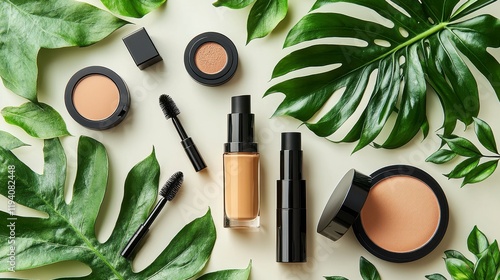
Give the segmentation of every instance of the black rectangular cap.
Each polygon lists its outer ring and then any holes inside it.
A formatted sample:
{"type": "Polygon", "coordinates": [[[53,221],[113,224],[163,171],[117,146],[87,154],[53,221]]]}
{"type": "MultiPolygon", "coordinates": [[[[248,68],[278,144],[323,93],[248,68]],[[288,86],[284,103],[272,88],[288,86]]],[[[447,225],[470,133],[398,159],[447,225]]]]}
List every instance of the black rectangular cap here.
{"type": "Polygon", "coordinates": [[[142,28],[122,39],[123,40],[136,65],[142,70],[162,60],[162,58],[158,52],[156,48],[144,27],[142,28]]]}

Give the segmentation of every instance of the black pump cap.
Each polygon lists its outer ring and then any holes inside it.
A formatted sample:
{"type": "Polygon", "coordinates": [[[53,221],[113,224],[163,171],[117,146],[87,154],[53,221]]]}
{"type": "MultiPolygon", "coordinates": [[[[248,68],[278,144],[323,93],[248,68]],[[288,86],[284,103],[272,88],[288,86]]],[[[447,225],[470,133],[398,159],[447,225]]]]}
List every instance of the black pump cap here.
{"type": "Polygon", "coordinates": [[[285,132],[287,133],[282,133],[281,144],[282,150],[301,150],[301,134],[298,132],[285,132]]]}
{"type": "Polygon", "coordinates": [[[227,138],[228,140],[224,147],[224,152],[257,152],[257,143],[254,142],[254,114],[251,113],[250,95],[244,95],[240,96],[235,96],[231,98],[231,112],[228,116],[228,133],[227,138]]]}
{"type": "Polygon", "coordinates": [[[244,95],[240,96],[236,96],[232,97],[231,102],[231,113],[235,113],[250,114],[251,112],[251,106],[250,95],[244,95]]]}

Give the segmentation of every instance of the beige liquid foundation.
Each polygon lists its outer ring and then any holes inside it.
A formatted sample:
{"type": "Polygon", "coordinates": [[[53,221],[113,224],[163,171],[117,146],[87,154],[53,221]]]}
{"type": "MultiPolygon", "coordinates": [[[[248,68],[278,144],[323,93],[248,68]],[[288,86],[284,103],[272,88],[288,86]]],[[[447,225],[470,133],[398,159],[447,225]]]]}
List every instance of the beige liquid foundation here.
{"type": "Polygon", "coordinates": [[[254,114],[251,114],[250,97],[249,95],[231,97],[231,114],[228,115],[228,142],[225,143],[223,159],[224,167],[224,227],[229,228],[255,228],[260,226],[260,156],[258,152],[257,145],[254,141],[254,114]]]}

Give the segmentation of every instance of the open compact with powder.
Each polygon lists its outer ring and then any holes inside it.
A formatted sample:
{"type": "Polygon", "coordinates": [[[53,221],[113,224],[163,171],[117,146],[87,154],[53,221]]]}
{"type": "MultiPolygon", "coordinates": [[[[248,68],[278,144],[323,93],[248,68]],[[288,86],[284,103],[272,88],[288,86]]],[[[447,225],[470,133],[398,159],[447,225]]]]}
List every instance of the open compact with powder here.
{"type": "Polygon", "coordinates": [[[235,73],[238,66],[238,55],[237,50],[233,42],[228,38],[220,33],[212,32],[207,32],[197,36],[190,41],[186,48],[184,56],[184,61],[187,72],[191,75],[191,77],[200,83],[209,86],[217,86],[225,83],[231,79],[235,73]]]}
{"type": "Polygon", "coordinates": [[[448,205],[445,194],[439,185],[429,174],[415,167],[404,165],[396,165],[386,167],[376,171],[369,176],[364,175],[352,169],[343,177],[331,196],[318,223],[317,232],[335,241],[344,235],[351,226],[359,242],[372,254],[382,259],[393,262],[408,262],[422,258],[436,248],[444,236],[448,225],[449,215],[448,205]]]}
{"type": "Polygon", "coordinates": [[[74,74],[70,79],[66,87],[65,94],[65,104],[69,113],[79,124],[92,129],[101,130],[108,129],[117,125],[123,120],[128,112],[130,104],[130,97],[128,89],[125,83],[118,74],[107,68],[99,66],[92,66],[83,69],[74,74]]]}

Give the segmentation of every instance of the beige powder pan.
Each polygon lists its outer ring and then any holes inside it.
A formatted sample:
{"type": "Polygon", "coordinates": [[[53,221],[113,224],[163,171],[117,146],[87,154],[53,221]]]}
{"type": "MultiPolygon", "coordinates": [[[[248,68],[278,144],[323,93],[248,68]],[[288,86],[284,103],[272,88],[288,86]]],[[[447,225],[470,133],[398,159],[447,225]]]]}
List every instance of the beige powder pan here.
{"type": "Polygon", "coordinates": [[[318,233],[323,235],[335,241],[342,237],[351,225],[358,240],[370,253],[382,259],[393,262],[407,262],[416,260],[430,253],[441,241],[446,231],[449,218],[448,204],[444,192],[436,181],[427,173],[417,168],[405,165],[395,165],[380,169],[369,176],[364,175],[354,170],[347,173],[338,185],[327,204],[318,225],[318,233]]]}
{"type": "Polygon", "coordinates": [[[184,62],[186,70],[192,78],[203,85],[212,86],[218,86],[227,82],[232,78],[236,71],[238,66],[238,53],[234,44],[229,38],[222,34],[214,32],[206,32],[195,37],[188,43],[184,55],[184,62]]]}
{"type": "Polygon", "coordinates": [[[126,85],[122,79],[114,72],[108,68],[97,66],[92,66],[83,69],[74,74],[67,85],[65,93],[65,103],[69,113],[77,122],[84,126],[92,129],[101,130],[110,128],[115,126],[123,120],[128,111],[130,103],[130,96],[126,85]]]}

